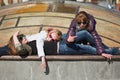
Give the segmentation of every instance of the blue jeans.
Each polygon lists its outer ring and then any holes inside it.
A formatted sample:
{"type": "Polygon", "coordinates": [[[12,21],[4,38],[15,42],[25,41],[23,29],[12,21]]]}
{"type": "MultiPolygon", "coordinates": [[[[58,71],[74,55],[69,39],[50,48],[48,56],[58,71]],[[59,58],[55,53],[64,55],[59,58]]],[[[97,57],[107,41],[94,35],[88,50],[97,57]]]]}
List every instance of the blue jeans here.
{"type": "MultiPolygon", "coordinates": [[[[66,34],[63,34],[62,36],[63,40],[61,42],[60,40],[59,49],[59,53],[62,54],[87,54],[85,53],[90,54],[98,54],[96,49],[95,42],[92,36],[89,32],[85,30],[82,30],[76,33],[77,38],[76,38],[74,43],[70,44],[66,44],[65,42],[66,34]],[[88,41],[90,45],[85,45],[83,44],[87,44],[88,41]]],[[[116,54],[120,51],[119,50],[114,48],[114,49],[109,50],[107,46],[103,44],[104,48],[106,53],[111,54],[116,54]]]]}
{"type": "MultiPolygon", "coordinates": [[[[96,47],[95,42],[91,34],[86,30],[82,30],[78,32],[77,31],[76,36],[78,36],[75,41],[76,43],[80,43],[87,44],[89,41],[89,43],[92,47],[96,47]]],[[[108,49],[109,47],[102,43],[104,48],[104,49],[108,49]]]]}
{"type": "MultiPolygon", "coordinates": [[[[95,47],[95,43],[93,38],[89,32],[85,30],[82,30],[78,32],[77,31],[76,36],[77,36],[75,40],[75,43],[82,44],[87,44],[89,42],[91,46],[95,47]]],[[[66,38],[66,34],[63,34],[62,37],[62,39],[65,39],[66,38]]]]}
{"type": "MultiPolygon", "coordinates": [[[[64,40],[63,40],[59,42],[59,54],[62,55],[69,55],[73,54],[71,55],[85,54],[98,54],[95,47],[89,46],[91,45],[87,45],[75,44],[77,43],[67,45],[64,40]]],[[[104,50],[109,54],[113,54],[113,50],[111,49],[112,50],[106,49],[104,50]]]]}
{"type": "MultiPolygon", "coordinates": [[[[77,38],[75,39],[75,43],[82,44],[86,45],[88,43],[89,41],[89,43],[92,47],[96,47],[95,42],[91,34],[86,30],[82,30],[76,33],[77,38]]],[[[102,43],[104,48],[104,49],[108,49],[109,47],[102,43]]],[[[62,37],[62,39],[66,39],[66,34],[63,34],[62,37]]]]}
{"type": "Polygon", "coordinates": [[[76,36],[77,36],[75,40],[75,43],[81,43],[79,44],[83,43],[81,44],[87,44],[89,42],[90,45],[94,47],[95,47],[95,42],[92,36],[89,32],[85,30],[82,30],[78,32],[77,31],[76,36]]]}
{"type": "Polygon", "coordinates": [[[7,46],[0,47],[0,56],[9,55],[8,50],[8,46],[6,45],[7,46]]]}

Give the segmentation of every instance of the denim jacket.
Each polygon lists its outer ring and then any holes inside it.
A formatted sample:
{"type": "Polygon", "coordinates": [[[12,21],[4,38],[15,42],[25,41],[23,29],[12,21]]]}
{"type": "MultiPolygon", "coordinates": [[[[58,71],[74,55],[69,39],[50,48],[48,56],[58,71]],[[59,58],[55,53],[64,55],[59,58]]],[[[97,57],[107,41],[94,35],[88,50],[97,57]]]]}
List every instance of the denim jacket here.
{"type": "MultiPolygon", "coordinates": [[[[96,22],[93,16],[89,14],[88,13],[90,21],[88,31],[93,37],[94,41],[95,41],[97,53],[100,54],[104,52],[104,49],[102,45],[102,41],[95,28],[96,24],[96,22]]],[[[73,19],[70,25],[69,29],[67,33],[67,37],[68,39],[68,34],[72,36],[75,36],[76,34],[76,25],[77,27],[75,19],[73,19]]],[[[68,42],[67,43],[68,45],[68,42]]]]}

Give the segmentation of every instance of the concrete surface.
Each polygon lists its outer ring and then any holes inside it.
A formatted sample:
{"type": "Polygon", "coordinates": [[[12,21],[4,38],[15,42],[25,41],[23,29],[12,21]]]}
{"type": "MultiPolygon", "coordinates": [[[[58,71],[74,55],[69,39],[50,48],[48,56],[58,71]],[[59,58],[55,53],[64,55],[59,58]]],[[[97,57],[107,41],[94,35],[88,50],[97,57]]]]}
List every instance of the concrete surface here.
{"type": "Polygon", "coordinates": [[[43,72],[40,67],[40,61],[6,61],[2,60],[4,61],[0,61],[0,80],[120,80],[120,66],[119,61],[113,61],[113,63],[111,64],[109,64],[105,61],[48,61],[48,68],[46,73],[43,72]]]}
{"type": "Polygon", "coordinates": [[[0,59],[0,80],[120,80],[120,66],[119,62],[120,60],[120,56],[113,56],[112,60],[110,63],[104,59],[104,58],[100,56],[94,56],[96,55],[91,56],[89,55],[85,55],[79,56],[81,55],[76,55],[72,56],[68,55],[63,56],[63,55],[56,55],[51,56],[46,56],[47,62],[47,69],[45,73],[40,67],[41,61],[38,56],[29,56],[23,59],[18,56],[2,56],[0,59]]]}

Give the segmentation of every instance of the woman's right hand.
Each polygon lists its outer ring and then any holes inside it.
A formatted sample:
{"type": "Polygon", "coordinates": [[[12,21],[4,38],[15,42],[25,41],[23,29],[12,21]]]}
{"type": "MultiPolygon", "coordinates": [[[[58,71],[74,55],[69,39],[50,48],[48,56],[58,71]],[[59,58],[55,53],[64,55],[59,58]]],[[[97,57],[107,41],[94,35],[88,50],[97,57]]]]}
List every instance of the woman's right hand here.
{"type": "Polygon", "coordinates": [[[69,42],[74,42],[76,37],[78,36],[72,36],[70,34],[67,40],[69,42]]]}

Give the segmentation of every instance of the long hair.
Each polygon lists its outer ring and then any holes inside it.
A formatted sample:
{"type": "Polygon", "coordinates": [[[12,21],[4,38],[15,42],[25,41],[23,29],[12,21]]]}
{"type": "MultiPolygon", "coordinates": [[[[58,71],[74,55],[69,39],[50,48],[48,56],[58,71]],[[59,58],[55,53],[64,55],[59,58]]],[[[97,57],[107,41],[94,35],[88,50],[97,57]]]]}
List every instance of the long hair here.
{"type": "Polygon", "coordinates": [[[11,36],[9,41],[8,44],[8,48],[9,48],[8,52],[12,55],[17,55],[17,51],[14,44],[13,37],[14,36],[11,36]]]}
{"type": "Polygon", "coordinates": [[[18,39],[21,44],[21,47],[20,45],[18,50],[18,48],[15,48],[14,39],[13,41],[13,36],[11,36],[10,41],[9,39],[8,45],[9,51],[8,49],[9,54],[14,55],[18,55],[22,57],[23,58],[28,57],[26,56],[31,55],[32,51],[31,47],[30,46],[26,44],[22,44],[22,41],[24,36],[25,35],[21,34],[17,36],[18,39]]]}

